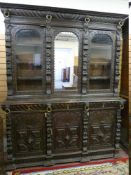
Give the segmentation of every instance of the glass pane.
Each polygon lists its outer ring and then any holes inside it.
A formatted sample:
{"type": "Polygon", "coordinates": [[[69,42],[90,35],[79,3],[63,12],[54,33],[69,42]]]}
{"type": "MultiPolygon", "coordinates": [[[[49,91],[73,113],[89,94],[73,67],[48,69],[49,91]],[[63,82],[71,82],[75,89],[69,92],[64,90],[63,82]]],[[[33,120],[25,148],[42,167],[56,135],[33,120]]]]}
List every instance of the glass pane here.
{"type": "Polygon", "coordinates": [[[17,44],[20,43],[21,44],[32,43],[33,44],[34,43],[35,44],[39,43],[40,45],[41,39],[40,34],[35,30],[29,30],[31,29],[27,30],[28,29],[24,30],[20,30],[20,31],[16,33],[16,40],[17,44]]]}
{"type": "MultiPolygon", "coordinates": [[[[35,33],[30,30],[31,32],[29,35],[29,30],[27,30],[27,36],[26,33],[26,29],[25,31],[18,34],[17,36],[17,40],[20,43],[16,44],[16,53],[15,51],[16,57],[16,67],[17,85],[17,90],[22,91],[27,90],[31,91],[32,90],[41,90],[42,88],[42,70],[41,53],[41,49],[40,45],[36,43],[39,40],[36,40],[36,42],[32,40],[31,37],[31,36],[35,33]],[[32,43],[30,44],[28,43],[28,39],[32,41],[32,43]],[[25,43],[25,44],[22,43],[26,42],[25,43]]],[[[32,38],[36,38],[36,34],[32,38]]]]}
{"type": "Polygon", "coordinates": [[[96,34],[92,39],[90,45],[90,61],[89,72],[90,76],[89,83],[89,88],[92,89],[110,89],[110,85],[111,69],[112,50],[112,41],[110,37],[110,36],[103,34],[96,34]]]}
{"type": "Polygon", "coordinates": [[[54,85],[55,91],[60,91],[65,90],[63,91],[75,90],[75,92],[78,88],[78,39],[75,34],[74,34],[70,32],[62,32],[58,34],[55,39],[55,68],[54,81],[54,85]]]}

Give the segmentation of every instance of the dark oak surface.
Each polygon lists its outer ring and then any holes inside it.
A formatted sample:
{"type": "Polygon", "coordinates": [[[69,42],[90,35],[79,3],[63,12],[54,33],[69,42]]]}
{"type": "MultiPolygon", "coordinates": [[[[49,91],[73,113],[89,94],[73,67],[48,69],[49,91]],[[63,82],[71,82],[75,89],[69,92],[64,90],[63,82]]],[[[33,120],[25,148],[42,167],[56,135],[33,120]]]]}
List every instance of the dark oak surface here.
{"type": "Polygon", "coordinates": [[[123,43],[122,58],[122,62],[121,79],[121,83],[120,92],[121,98],[122,96],[125,100],[126,99],[125,107],[122,111],[122,123],[121,136],[121,140],[122,144],[126,149],[128,152],[129,144],[129,57],[128,53],[129,47],[128,49],[129,45],[129,30],[128,32],[129,24],[129,20],[128,18],[125,22],[124,26],[123,27],[123,43]]]}
{"type": "Polygon", "coordinates": [[[83,162],[101,158],[118,157],[118,152],[120,139],[121,117],[121,110],[123,109],[125,100],[119,97],[119,90],[118,86],[120,77],[119,62],[120,64],[120,49],[121,47],[120,38],[122,31],[122,26],[127,15],[95,12],[59,8],[12,4],[0,3],[1,10],[5,17],[6,35],[6,53],[7,73],[8,95],[6,101],[1,104],[2,109],[6,112],[6,144],[4,157],[6,170],[24,167],[45,165],[44,166],[60,163],[79,161],[83,162]],[[78,78],[78,90],[74,91],[70,89],[67,91],[54,91],[54,64],[55,60],[54,49],[54,42],[57,35],[62,32],[71,33],[75,34],[79,41],[78,68],[77,74],[78,78]],[[32,62],[34,53],[36,54],[39,50],[41,55],[41,72],[38,72],[32,62]],[[19,34],[23,30],[23,40],[18,38],[19,34]],[[41,49],[33,48],[39,45],[41,49]],[[40,36],[39,44],[37,36],[40,36]],[[34,38],[30,37],[33,32],[34,38]],[[109,59],[102,59],[106,57],[109,59]]]}

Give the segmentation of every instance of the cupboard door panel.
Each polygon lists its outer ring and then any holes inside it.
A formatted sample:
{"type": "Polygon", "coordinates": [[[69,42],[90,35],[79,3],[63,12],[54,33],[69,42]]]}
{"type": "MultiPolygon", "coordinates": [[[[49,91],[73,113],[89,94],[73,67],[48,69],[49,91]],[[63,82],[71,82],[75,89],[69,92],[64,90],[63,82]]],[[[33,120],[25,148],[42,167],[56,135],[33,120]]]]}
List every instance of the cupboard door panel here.
{"type": "Polygon", "coordinates": [[[43,114],[44,113],[37,112],[31,113],[33,112],[23,112],[21,113],[17,113],[11,114],[12,130],[13,151],[14,156],[17,157],[24,157],[36,155],[41,155],[45,153],[45,120],[43,114]]]}
{"type": "Polygon", "coordinates": [[[81,150],[82,136],[82,112],[80,111],[72,111],[74,112],[68,111],[63,111],[61,112],[54,112],[53,117],[53,127],[54,135],[53,133],[54,148],[54,152],[57,153],[65,153],[65,151],[68,152],[76,151],[80,151],[81,150]]]}
{"type": "Polygon", "coordinates": [[[99,110],[95,111],[90,111],[89,128],[89,148],[90,150],[99,149],[107,148],[115,146],[114,145],[115,127],[116,114],[116,110],[99,110]]]}

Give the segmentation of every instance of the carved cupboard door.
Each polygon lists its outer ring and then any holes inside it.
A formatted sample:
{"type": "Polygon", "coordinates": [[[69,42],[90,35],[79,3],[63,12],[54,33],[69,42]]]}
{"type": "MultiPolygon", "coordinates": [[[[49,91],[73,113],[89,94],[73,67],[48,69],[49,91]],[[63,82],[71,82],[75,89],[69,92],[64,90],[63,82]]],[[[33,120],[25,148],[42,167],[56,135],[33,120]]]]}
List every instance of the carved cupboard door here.
{"type": "Polygon", "coordinates": [[[53,137],[54,145],[53,149],[54,153],[66,153],[70,152],[79,151],[81,150],[82,136],[82,113],[83,112],[75,110],[77,111],[64,111],[54,112],[53,115],[53,137]]]}
{"type": "Polygon", "coordinates": [[[110,148],[114,147],[115,128],[116,114],[116,110],[105,110],[97,109],[99,110],[90,111],[89,128],[89,149],[92,150],[108,148],[110,148]]]}
{"type": "Polygon", "coordinates": [[[13,113],[11,114],[12,132],[11,131],[12,135],[13,153],[14,157],[22,157],[35,156],[44,155],[45,153],[45,136],[46,138],[45,131],[45,121],[44,114],[39,112],[16,112],[18,113],[13,113]]]}

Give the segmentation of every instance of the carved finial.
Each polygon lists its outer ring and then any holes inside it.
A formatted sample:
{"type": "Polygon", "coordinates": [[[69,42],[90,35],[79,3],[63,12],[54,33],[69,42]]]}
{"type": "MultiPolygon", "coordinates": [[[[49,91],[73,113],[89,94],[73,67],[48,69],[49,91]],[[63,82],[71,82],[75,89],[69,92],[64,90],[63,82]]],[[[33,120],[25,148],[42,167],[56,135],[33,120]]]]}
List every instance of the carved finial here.
{"type": "Polygon", "coordinates": [[[87,25],[90,21],[90,18],[88,17],[89,16],[85,17],[85,22],[87,25]]]}
{"type": "Polygon", "coordinates": [[[52,108],[51,105],[48,105],[47,108],[47,113],[48,113],[52,112],[52,108]]]}
{"type": "Polygon", "coordinates": [[[119,21],[118,25],[121,29],[122,27],[124,23],[125,22],[121,20],[122,21],[119,21]]]}
{"type": "Polygon", "coordinates": [[[10,109],[9,108],[5,108],[7,109],[5,110],[6,114],[10,113],[10,109]]]}
{"type": "Polygon", "coordinates": [[[52,15],[46,15],[46,23],[50,23],[52,19],[52,15]]]}
{"type": "Polygon", "coordinates": [[[88,113],[89,109],[89,104],[85,104],[85,111],[87,111],[88,113]]]}
{"type": "Polygon", "coordinates": [[[88,26],[89,22],[90,22],[90,19],[87,15],[84,20],[84,32],[87,33],[88,29],[87,30],[88,26]]]}
{"type": "Polygon", "coordinates": [[[124,104],[120,104],[120,108],[121,110],[124,109],[124,104]]]}
{"type": "Polygon", "coordinates": [[[4,13],[4,15],[6,18],[10,17],[10,11],[8,10],[7,9],[4,13]]]}

